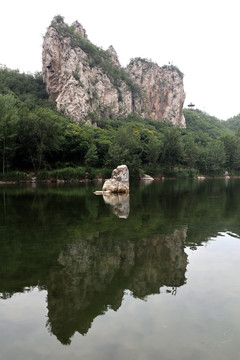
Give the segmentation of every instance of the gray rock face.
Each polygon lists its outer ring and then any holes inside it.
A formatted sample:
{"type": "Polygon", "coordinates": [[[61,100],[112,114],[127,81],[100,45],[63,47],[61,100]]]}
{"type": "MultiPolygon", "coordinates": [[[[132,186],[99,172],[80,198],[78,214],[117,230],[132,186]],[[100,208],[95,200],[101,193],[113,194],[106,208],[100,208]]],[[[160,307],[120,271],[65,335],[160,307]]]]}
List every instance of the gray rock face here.
{"type": "Polygon", "coordinates": [[[106,180],[103,186],[102,191],[108,191],[112,193],[128,193],[129,191],[129,171],[126,165],[120,165],[115,169],[113,170],[111,178],[106,180]]]}
{"type": "Polygon", "coordinates": [[[144,117],[151,117],[158,121],[169,120],[175,125],[185,126],[185,120],[182,113],[183,102],[185,98],[182,75],[178,69],[172,66],[160,67],[156,64],[139,58],[132,60],[125,70],[120,65],[116,51],[111,45],[105,52],[95,46],[89,41],[85,30],[81,24],[75,21],[70,27],[56,16],[50,25],[44,38],[42,53],[43,77],[49,97],[56,100],[57,108],[67,116],[77,121],[82,120],[92,124],[91,113],[99,114],[99,118],[102,113],[113,118],[127,115],[134,112],[138,115],[144,117]],[[123,72],[124,76],[117,77],[113,74],[118,73],[123,72]]]}
{"type": "Polygon", "coordinates": [[[111,45],[108,49],[107,51],[111,54],[112,58],[112,60],[116,66],[121,67],[118,57],[117,53],[113,46],[111,45]]]}
{"type": "Polygon", "coordinates": [[[111,176],[111,179],[116,180],[120,182],[130,183],[129,182],[129,171],[126,165],[121,165],[114,169],[111,176]]]}
{"type": "Polygon", "coordinates": [[[73,22],[72,26],[74,27],[75,32],[79,32],[84,39],[88,40],[88,35],[87,37],[86,31],[80,23],[76,20],[77,21],[73,22]]]}
{"type": "MultiPolygon", "coordinates": [[[[112,114],[125,116],[133,111],[132,98],[131,91],[126,83],[121,81],[117,88],[113,83],[107,73],[99,66],[93,65],[93,61],[89,54],[80,47],[73,45],[72,36],[79,36],[84,39],[86,47],[91,45],[87,38],[85,29],[78,23],[73,23],[72,26],[75,35],[68,36],[68,27],[65,23],[57,24],[53,21],[48,29],[44,39],[42,52],[43,74],[43,78],[46,85],[46,89],[50,97],[56,101],[57,108],[67,116],[77,121],[81,120],[85,120],[91,123],[91,117],[87,119],[88,115],[93,112],[101,114],[102,111],[112,114]]],[[[114,63],[116,64],[117,57],[112,47],[108,51],[114,63]]]]}
{"type": "Polygon", "coordinates": [[[185,127],[186,125],[184,116],[182,110],[185,99],[185,94],[183,86],[183,75],[175,66],[166,66],[160,67],[156,64],[137,57],[136,59],[132,59],[126,70],[129,75],[140,87],[145,94],[141,104],[142,113],[140,114],[144,117],[151,117],[155,120],[160,121],[166,119],[175,125],[185,127]]]}

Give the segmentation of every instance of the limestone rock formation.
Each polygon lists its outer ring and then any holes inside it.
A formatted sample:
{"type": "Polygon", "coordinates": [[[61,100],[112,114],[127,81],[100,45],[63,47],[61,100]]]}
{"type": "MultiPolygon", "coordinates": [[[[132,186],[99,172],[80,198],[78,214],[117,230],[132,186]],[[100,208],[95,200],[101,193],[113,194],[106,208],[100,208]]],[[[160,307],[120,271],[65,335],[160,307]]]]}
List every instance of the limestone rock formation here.
{"type": "Polygon", "coordinates": [[[44,38],[42,54],[43,72],[43,77],[49,97],[56,101],[57,108],[67,116],[77,121],[82,120],[93,123],[92,114],[100,118],[103,114],[112,118],[123,117],[133,112],[142,117],[151,117],[158,121],[169,120],[175,125],[185,126],[185,120],[182,113],[182,108],[185,96],[183,88],[183,81],[181,72],[173,66],[160,67],[156,64],[139,58],[132,60],[126,69],[121,68],[115,49],[111,46],[105,51],[97,47],[90,42],[84,29],[80,23],[76,21],[70,26],[66,25],[61,16],[56,16],[52,21],[44,38]]]}
{"type": "Polygon", "coordinates": [[[109,115],[114,114],[127,115],[133,111],[132,104],[132,94],[126,82],[120,80],[117,86],[113,83],[114,80],[105,67],[114,68],[116,67],[117,58],[114,49],[110,48],[107,52],[95,47],[88,39],[85,31],[79,23],[73,23],[71,27],[60,21],[55,16],[44,38],[42,55],[43,67],[43,78],[46,85],[46,89],[52,99],[56,100],[57,108],[66,115],[75,120],[86,119],[90,113],[97,112],[109,112],[109,115]]]}
{"type": "Polygon", "coordinates": [[[118,57],[117,53],[113,46],[111,45],[108,49],[107,51],[111,54],[111,58],[115,65],[118,65],[116,66],[121,67],[118,57]]]}
{"type": "Polygon", "coordinates": [[[104,183],[102,190],[104,192],[108,191],[111,193],[128,193],[129,191],[129,171],[126,165],[121,165],[114,169],[111,176],[111,179],[107,179],[104,183]]]}
{"type": "Polygon", "coordinates": [[[183,75],[179,70],[179,69],[171,65],[160,67],[156,64],[140,58],[132,59],[126,70],[129,75],[140,87],[144,92],[145,95],[142,101],[142,117],[151,117],[155,120],[161,120],[166,119],[176,125],[185,127],[185,119],[182,110],[185,98],[185,95],[183,85],[183,75]]]}

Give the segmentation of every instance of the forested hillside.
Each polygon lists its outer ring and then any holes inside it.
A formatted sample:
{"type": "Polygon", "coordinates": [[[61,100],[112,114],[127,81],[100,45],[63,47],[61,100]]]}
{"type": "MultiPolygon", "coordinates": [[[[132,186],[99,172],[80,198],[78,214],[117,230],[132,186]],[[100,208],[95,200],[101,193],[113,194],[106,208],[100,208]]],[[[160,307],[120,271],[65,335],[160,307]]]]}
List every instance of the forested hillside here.
{"type": "Polygon", "coordinates": [[[240,125],[240,114],[237,115],[233,117],[228,119],[225,123],[226,127],[234,131],[238,130],[240,125]]]}
{"type": "Polygon", "coordinates": [[[96,126],[73,122],[56,111],[55,103],[47,97],[40,72],[34,75],[21,73],[2,67],[0,71],[0,161],[2,174],[0,179],[26,178],[28,173],[35,173],[39,178],[82,178],[109,175],[112,168],[124,163],[128,165],[132,176],[136,176],[143,171],[156,176],[195,176],[196,174],[221,175],[227,170],[232,174],[238,174],[240,170],[240,115],[224,122],[201,111],[185,109],[184,114],[187,125],[186,129],[175,127],[167,121],[163,122],[158,122],[151,119],[142,119],[133,114],[118,120],[110,120],[104,112],[90,114],[91,120],[96,126]]]}

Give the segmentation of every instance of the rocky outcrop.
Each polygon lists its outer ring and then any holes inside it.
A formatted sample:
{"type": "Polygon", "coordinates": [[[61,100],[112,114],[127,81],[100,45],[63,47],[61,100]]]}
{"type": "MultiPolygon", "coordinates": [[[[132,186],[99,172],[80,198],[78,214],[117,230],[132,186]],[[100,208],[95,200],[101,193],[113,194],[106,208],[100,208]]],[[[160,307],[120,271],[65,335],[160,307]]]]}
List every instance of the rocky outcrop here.
{"type": "Polygon", "coordinates": [[[117,53],[113,46],[111,45],[108,49],[107,51],[111,54],[111,58],[115,65],[119,67],[121,67],[118,57],[117,53]]]}
{"type": "Polygon", "coordinates": [[[185,126],[185,120],[182,113],[182,108],[185,96],[183,88],[183,81],[181,72],[175,67],[171,66],[160,67],[156,64],[140,58],[133,59],[125,70],[121,66],[116,51],[111,45],[107,51],[102,50],[91,43],[88,38],[85,30],[80,23],[76,21],[70,26],[65,24],[62,17],[56,16],[49,27],[44,38],[42,54],[43,70],[43,77],[49,96],[56,101],[57,109],[76,121],[83,120],[93,123],[93,117],[105,115],[111,118],[124,117],[133,112],[143,117],[151,117],[158,121],[169,120],[175,125],[185,126]]]}
{"type": "Polygon", "coordinates": [[[183,85],[183,75],[179,70],[179,69],[171,65],[169,66],[160,67],[156,64],[140,58],[132,59],[126,70],[129,75],[140,87],[143,91],[145,95],[142,101],[142,117],[150,117],[156,120],[161,120],[166,119],[176,125],[185,127],[185,119],[182,112],[185,96],[183,85]]]}
{"type": "Polygon", "coordinates": [[[111,179],[107,179],[104,183],[102,190],[103,192],[118,193],[128,193],[129,191],[129,171],[126,165],[121,165],[114,169],[111,176],[111,179]]]}
{"type": "Polygon", "coordinates": [[[56,104],[58,109],[71,118],[77,121],[81,119],[91,121],[91,117],[88,119],[90,113],[98,113],[100,117],[103,112],[109,116],[118,115],[127,115],[133,111],[132,102],[132,94],[126,82],[120,80],[116,87],[113,76],[109,76],[109,72],[116,67],[117,57],[113,48],[111,47],[108,52],[99,49],[89,42],[85,31],[79,23],[74,22],[70,28],[55,16],[44,38],[42,55],[43,67],[43,78],[46,85],[46,89],[52,99],[56,100],[56,104]]]}

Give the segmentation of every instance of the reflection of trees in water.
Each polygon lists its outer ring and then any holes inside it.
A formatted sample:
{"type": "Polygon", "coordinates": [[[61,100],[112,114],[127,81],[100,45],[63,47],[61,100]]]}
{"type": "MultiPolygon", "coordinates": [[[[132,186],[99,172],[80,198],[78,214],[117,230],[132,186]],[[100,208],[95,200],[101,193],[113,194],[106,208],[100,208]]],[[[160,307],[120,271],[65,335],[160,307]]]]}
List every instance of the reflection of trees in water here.
{"type": "Polygon", "coordinates": [[[240,211],[240,194],[239,179],[231,179],[226,187],[224,180],[197,182],[174,181],[156,182],[149,186],[131,187],[130,201],[131,209],[127,220],[120,220],[113,214],[110,206],[105,204],[102,197],[93,195],[93,191],[82,186],[69,185],[59,186],[39,186],[35,189],[25,186],[0,188],[0,291],[2,297],[7,299],[17,292],[25,292],[27,287],[42,286],[49,289],[49,307],[50,329],[63,342],[67,343],[74,332],[87,333],[94,318],[105,311],[110,307],[117,310],[121,304],[124,289],[130,289],[136,297],[143,298],[149,294],[158,293],[161,286],[168,285],[169,291],[174,293],[175,289],[185,281],[185,261],[182,242],[186,235],[184,230],[173,230],[181,229],[183,224],[187,224],[188,231],[185,245],[196,248],[221,231],[229,231],[240,235],[239,217],[240,211]],[[176,246],[178,238],[180,245],[176,246]]]}
{"type": "Polygon", "coordinates": [[[134,296],[142,299],[151,294],[160,293],[161,286],[170,286],[175,294],[175,288],[184,284],[186,280],[185,275],[187,263],[187,256],[184,250],[184,244],[186,237],[186,229],[176,230],[170,235],[161,235],[134,241],[107,241],[102,237],[93,237],[86,240],[79,240],[67,246],[66,250],[59,255],[59,266],[51,271],[48,283],[48,303],[49,329],[64,344],[69,343],[72,335],[77,331],[82,334],[87,333],[95,317],[102,314],[110,308],[116,311],[121,305],[125,289],[129,289],[134,296]]]}

